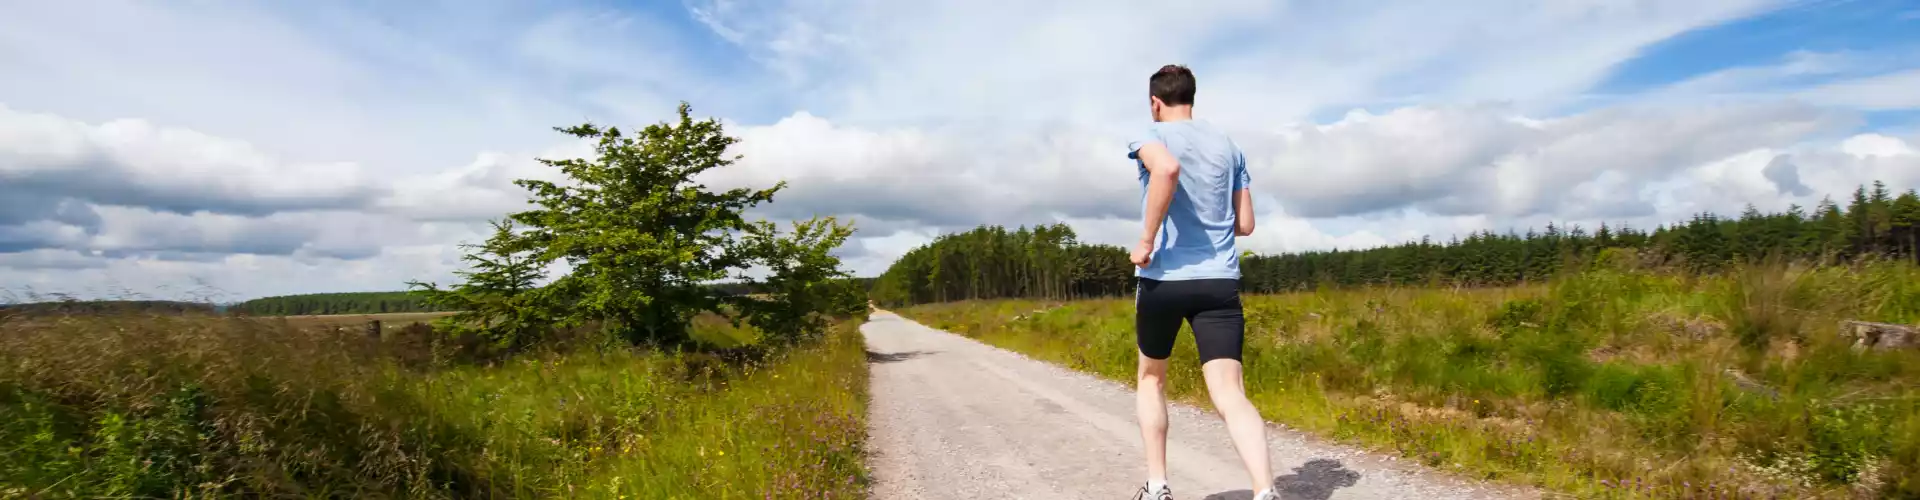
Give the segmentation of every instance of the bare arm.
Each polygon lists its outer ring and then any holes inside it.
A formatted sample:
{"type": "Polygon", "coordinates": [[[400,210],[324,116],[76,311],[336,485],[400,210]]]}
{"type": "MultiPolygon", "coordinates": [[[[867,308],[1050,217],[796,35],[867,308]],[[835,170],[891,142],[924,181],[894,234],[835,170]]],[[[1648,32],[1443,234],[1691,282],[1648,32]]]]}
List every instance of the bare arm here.
{"type": "Polygon", "coordinates": [[[1254,232],[1255,224],[1253,205],[1250,189],[1244,188],[1236,191],[1233,200],[1236,222],[1236,236],[1249,236],[1254,232]]]}
{"type": "Polygon", "coordinates": [[[1145,203],[1144,230],[1140,241],[1151,246],[1161,228],[1176,189],[1180,167],[1178,161],[1163,144],[1156,142],[1144,145],[1139,151],[1139,157],[1149,172],[1149,179],[1145,203]]]}

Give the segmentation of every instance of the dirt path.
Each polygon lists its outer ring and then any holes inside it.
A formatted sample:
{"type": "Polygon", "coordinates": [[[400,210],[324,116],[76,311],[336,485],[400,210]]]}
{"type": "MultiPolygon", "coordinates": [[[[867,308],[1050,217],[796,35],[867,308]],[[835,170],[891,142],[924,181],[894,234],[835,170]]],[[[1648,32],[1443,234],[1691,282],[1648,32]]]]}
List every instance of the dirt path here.
{"type": "MultiPolygon", "coordinates": [[[[1132,394],[1128,387],[1048,364],[952,334],[928,328],[888,312],[877,312],[863,329],[872,364],[871,466],[878,479],[872,495],[879,499],[1019,498],[1128,500],[1144,479],[1132,394]]],[[[1492,499],[1537,497],[1511,488],[1469,484],[1353,449],[1326,443],[1278,426],[1269,426],[1269,440],[1280,494],[1290,500],[1359,499],[1492,499]]],[[[1171,411],[1170,481],[1177,499],[1250,499],[1242,470],[1216,414],[1177,404],[1171,411]]]]}

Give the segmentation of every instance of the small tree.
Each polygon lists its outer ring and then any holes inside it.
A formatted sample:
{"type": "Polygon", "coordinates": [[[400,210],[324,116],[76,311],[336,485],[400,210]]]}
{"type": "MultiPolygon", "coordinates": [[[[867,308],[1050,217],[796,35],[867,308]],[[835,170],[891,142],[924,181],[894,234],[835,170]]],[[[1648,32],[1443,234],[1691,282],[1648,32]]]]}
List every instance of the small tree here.
{"type": "Polygon", "coordinates": [[[831,254],[852,232],[851,227],[838,224],[830,217],[795,222],[789,235],[779,236],[774,225],[764,221],[754,225],[748,239],[750,252],[769,269],[771,275],[759,283],[759,288],[766,292],[763,296],[745,295],[728,297],[729,302],[738,309],[739,316],[767,336],[765,340],[777,343],[792,343],[816,337],[825,331],[828,317],[860,316],[868,310],[865,293],[849,275],[839,267],[840,260],[831,254]]]}
{"type": "Polygon", "coordinates": [[[609,333],[637,344],[669,346],[686,343],[692,318],[698,313],[744,314],[769,335],[788,329],[806,330],[818,325],[795,319],[828,312],[826,299],[811,296],[813,286],[843,277],[831,252],[851,231],[830,221],[798,223],[792,236],[780,237],[769,222],[747,222],[742,212],[772,198],[785,182],[766,189],[734,189],[715,193],[694,180],[700,173],[732,164],[739,156],[728,157],[724,151],[737,140],[724,134],[718,120],[693,121],[688,104],[680,104],[677,122],[649,125],[634,135],[586,124],[557,130],[596,142],[593,158],[540,161],[561,170],[574,182],[570,185],[524,178],[515,183],[530,190],[535,209],[512,214],[509,218],[530,228],[513,240],[534,251],[535,262],[565,261],[572,270],[532,295],[541,302],[525,305],[550,311],[559,328],[597,323],[609,333]],[[748,300],[724,295],[709,284],[755,266],[773,269],[774,300],[748,300]]]}
{"type": "Polygon", "coordinates": [[[551,323],[549,308],[543,306],[535,284],[546,261],[539,260],[528,247],[528,241],[515,233],[513,223],[509,221],[491,221],[495,233],[482,244],[462,244],[469,251],[462,257],[474,270],[455,272],[466,280],[448,289],[441,289],[434,283],[411,281],[407,284],[429,304],[443,310],[460,311],[436,322],[441,329],[456,335],[476,335],[497,347],[514,348],[538,340],[551,323]]]}

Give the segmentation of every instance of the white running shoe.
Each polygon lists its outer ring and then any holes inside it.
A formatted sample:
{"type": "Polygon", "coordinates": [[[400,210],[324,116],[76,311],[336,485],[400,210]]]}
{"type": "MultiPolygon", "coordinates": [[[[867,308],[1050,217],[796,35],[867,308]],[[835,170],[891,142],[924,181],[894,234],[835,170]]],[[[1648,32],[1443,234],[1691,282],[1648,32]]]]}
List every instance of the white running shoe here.
{"type": "Polygon", "coordinates": [[[1151,492],[1144,486],[1141,486],[1133,500],[1173,500],[1169,486],[1162,485],[1157,491],[1151,492]]]}

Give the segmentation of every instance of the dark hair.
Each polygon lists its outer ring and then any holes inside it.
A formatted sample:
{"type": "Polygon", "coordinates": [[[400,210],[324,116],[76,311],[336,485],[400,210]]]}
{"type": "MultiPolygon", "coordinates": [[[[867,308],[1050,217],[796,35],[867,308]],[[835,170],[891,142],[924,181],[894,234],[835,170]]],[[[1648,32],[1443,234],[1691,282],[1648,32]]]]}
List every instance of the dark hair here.
{"type": "Polygon", "coordinates": [[[1152,97],[1159,98],[1166,106],[1193,105],[1196,90],[1196,82],[1193,73],[1183,65],[1175,65],[1171,64],[1162,67],[1154,73],[1150,79],[1150,93],[1152,97]]]}

